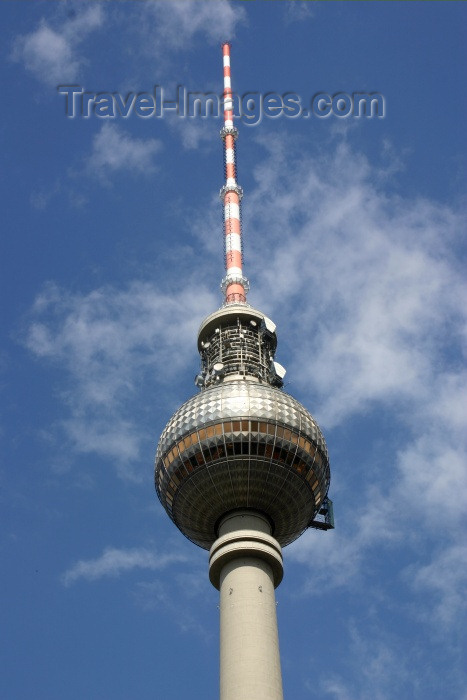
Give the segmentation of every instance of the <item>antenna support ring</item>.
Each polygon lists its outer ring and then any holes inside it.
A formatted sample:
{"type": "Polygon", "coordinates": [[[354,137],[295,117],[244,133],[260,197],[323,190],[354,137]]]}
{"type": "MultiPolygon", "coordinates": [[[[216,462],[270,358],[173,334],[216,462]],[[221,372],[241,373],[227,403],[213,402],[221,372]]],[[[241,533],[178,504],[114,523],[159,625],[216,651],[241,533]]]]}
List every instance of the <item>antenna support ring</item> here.
{"type": "Polygon", "coordinates": [[[238,129],[234,126],[224,126],[220,131],[220,137],[224,140],[227,135],[232,135],[236,141],[237,137],[238,139],[238,129]]]}
{"type": "Polygon", "coordinates": [[[235,192],[238,196],[240,201],[243,196],[243,189],[240,185],[236,184],[229,184],[224,186],[220,189],[219,196],[222,201],[224,200],[225,196],[228,192],[235,192]]]}

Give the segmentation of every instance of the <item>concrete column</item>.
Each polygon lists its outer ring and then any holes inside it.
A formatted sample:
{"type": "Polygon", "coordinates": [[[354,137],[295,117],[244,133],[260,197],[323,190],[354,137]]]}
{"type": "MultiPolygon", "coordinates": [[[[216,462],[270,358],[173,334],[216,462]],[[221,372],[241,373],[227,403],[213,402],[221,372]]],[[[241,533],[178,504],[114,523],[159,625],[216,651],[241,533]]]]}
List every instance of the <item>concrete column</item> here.
{"type": "Polygon", "coordinates": [[[210,579],[214,586],[220,590],[220,700],[283,700],[275,597],[274,590],[282,579],[283,570],[280,544],[272,537],[269,521],[262,515],[253,511],[238,511],[225,516],[219,527],[219,537],[211,548],[210,557],[210,579]]]}

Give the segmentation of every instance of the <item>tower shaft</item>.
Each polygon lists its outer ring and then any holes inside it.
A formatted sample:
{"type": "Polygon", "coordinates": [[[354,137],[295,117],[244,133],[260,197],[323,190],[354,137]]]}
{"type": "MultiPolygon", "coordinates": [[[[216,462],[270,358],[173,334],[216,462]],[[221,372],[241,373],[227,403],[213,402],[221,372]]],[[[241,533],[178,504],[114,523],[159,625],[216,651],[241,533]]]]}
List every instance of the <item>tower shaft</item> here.
{"type": "Polygon", "coordinates": [[[270,534],[270,524],[265,517],[253,511],[238,511],[224,517],[219,527],[219,537],[211,549],[210,564],[210,577],[213,584],[220,589],[220,700],[283,700],[275,595],[274,590],[282,577],[282,559],[280,546],[270,534]]]}

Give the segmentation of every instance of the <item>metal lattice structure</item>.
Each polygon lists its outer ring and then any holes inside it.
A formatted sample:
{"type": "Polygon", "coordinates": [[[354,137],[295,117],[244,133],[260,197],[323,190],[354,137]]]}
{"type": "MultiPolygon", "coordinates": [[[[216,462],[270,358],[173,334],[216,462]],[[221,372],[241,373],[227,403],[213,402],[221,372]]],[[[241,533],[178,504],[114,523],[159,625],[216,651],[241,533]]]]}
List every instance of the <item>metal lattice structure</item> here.
{"type": "Polygon", "coordinates": [[[253,381],[255,377],[259,381],[268,382],[274,372],[274,355],[276,348],[275,326],[272,321],[249,305],[231,305],[209,316],[203,323],[199,332],[198,347],[201,358],[201,372],[196,379],[198,386],[206,388],[224,379],[242,379],[247,377],[253,381]]]}

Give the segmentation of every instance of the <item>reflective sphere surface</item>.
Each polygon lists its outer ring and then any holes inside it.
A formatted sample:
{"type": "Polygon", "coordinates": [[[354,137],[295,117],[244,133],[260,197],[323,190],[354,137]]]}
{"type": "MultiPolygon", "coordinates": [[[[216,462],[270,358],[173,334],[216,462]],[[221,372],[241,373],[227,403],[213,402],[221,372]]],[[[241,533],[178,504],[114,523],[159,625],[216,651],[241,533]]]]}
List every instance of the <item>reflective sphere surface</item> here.
{"type": "Polygon", "coordinates": [[[240,380],[225,382],[204,390],[184,403],[171,419],[162,433],[156,454],[155,483],[160,501],[175,524],[189,539],[208,550],[217,537],[217,522],[225,513],[238,508],[252,508],[267,515],[272,524],[274,536],[282,546],[290,543],[304,531],[313,519],[328,491],[330,476],[327,448],[319,427],[308,411],[295,399],[281,390],[257,382],[240,380]]]}

